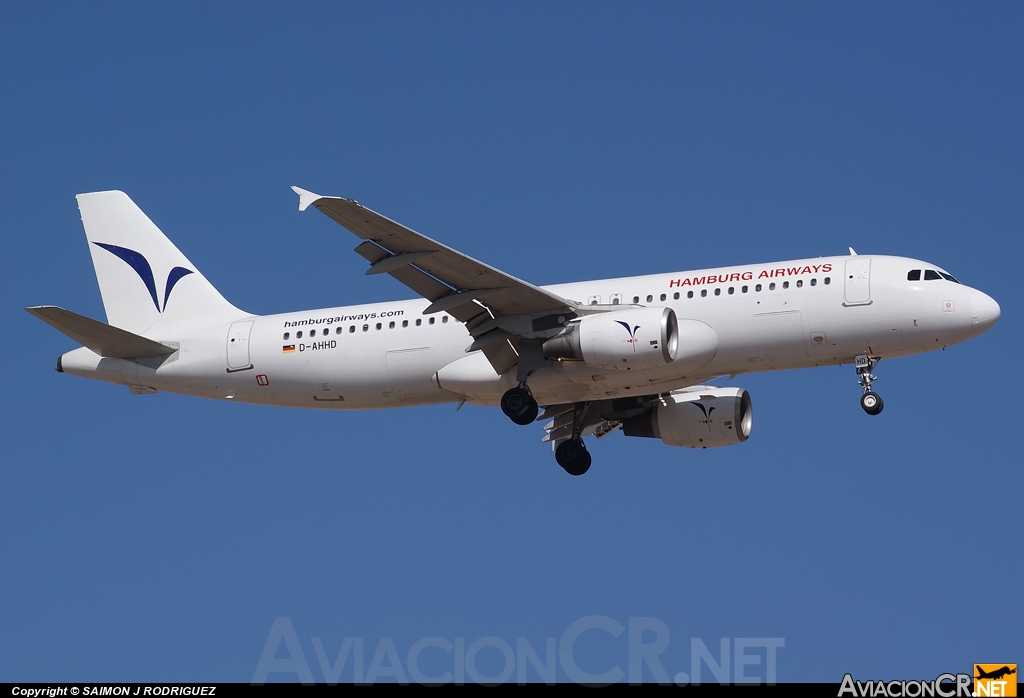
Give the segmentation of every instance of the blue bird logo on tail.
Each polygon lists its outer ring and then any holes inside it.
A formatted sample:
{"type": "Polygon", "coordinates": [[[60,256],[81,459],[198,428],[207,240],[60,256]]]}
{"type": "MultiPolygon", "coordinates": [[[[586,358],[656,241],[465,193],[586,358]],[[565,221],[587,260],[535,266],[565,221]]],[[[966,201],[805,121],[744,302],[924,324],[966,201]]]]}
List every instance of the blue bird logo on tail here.
{"type": "Polygon", "coordinates": [[[158,312],[162,313],[166,308],[171,291],[180,279],[195,272],[183,267],[174,267],[168,274],[165,285],[163,297],[163,309],[160,304],[153,272],[150,263],[143,254],[130,249],[105,243],[93,242],[99,247],[110,252],[128,264],[138,275],[145,285],[158,312]]]}

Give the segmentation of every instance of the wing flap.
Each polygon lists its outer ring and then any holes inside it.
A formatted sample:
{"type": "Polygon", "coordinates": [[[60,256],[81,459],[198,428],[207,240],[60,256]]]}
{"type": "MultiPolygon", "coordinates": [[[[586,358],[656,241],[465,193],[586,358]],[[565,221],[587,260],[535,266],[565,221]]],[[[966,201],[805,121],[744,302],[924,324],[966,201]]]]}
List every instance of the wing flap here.
{"type": "Polygon", "coordinates": [[[400,268],[387,272],[391,276],[414,291],[422,297],[432,301],[451,293],[452,289],[414,266],[407,265],[400,268]]]}
{"type": "Polygon", "coordinates": [[[519,359],[518,355],[507,340],[505,341],[492,344],[486,347],[481,350],[484,355],[492,366],[496,373],[500,375],[509,370],[518,363],[519,359]]]}
{"type": "Polygon", "coordinates": [[[129,359],[153,358],[173,354],[177,349],[124,330],[72,312],[56,306],[40,306],[24,308],[30,313],[102,357],[129,359]]]}

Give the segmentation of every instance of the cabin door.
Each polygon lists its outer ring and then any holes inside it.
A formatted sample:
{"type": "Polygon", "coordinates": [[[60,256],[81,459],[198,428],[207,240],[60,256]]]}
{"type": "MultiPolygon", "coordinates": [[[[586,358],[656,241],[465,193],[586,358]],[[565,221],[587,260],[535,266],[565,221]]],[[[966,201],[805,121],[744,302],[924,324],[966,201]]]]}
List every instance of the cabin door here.
{"type": "Polygon", "coordinates": [[[870,258],[856,256],[847,260],[845,267],[845,306],[870,304],[870,258]]]}

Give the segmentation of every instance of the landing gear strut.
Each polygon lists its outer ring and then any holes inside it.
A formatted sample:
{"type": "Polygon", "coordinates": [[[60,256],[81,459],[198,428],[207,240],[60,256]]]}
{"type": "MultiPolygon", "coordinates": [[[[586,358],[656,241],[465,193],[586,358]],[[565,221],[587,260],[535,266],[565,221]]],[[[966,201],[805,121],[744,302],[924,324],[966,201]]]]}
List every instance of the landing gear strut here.
{"type": "Polygon", "coordinates": [[[880,396],[872,390],[872,382],[878,378],[873,375],[872,371],[878,360],[865,355],[860,355],[855,358],[855,366],[859,385],[863,387],[864,392],[860,400],[861,406],[868,415],[877,415],[882,411],[884,404],[880,396]]]}
{"type": "Polygon", "coordinates": [[[589,470],[592,460],[581,437],[583,418],[589,403],[577,403],[574,407],[572,437],[558,444],[555,452],[556,462],[569,474],[575,476],[583,475],[589,470]]]}
{"type": "Polygon", "coordinates": [[[537,418],[540,408],[524,382],[506,391],[501,400],[501,409],[513,422],[519,425],[529,425],[537,418]]]}

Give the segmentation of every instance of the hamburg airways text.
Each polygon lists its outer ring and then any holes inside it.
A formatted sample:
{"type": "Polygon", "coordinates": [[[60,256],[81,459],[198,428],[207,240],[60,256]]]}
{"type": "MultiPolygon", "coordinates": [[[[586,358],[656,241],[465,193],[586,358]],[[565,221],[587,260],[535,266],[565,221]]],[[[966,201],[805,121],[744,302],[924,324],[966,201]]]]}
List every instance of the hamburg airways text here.
{"type": "Polygon", "coordinates": [[[341,322],[369,320],[386,317],[395,317],[404,315],[404,310],[394,310],[352,315],[338,316],[323,318],[313,318],[295,321],[285,321],[283,325],[286,328],[322,324],[332,324],[341,322]]]}
{"type": "MultiPolygon", "coordinates": [[[[724,274],[703,276],[680,279],[674,279],[669,282],[669,287],[694,286],[699,285],[740,281],[748,281],[755,278],[753,271],[747,271],[724,274]]],[[[761,270],[756,279],[773,278],[818,273],[828,273],[832,271],[832,263],[826,263],[819,265],[796,267],[783,267],[761,270]]]]}

